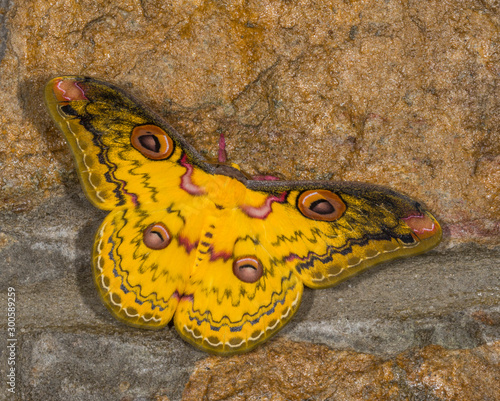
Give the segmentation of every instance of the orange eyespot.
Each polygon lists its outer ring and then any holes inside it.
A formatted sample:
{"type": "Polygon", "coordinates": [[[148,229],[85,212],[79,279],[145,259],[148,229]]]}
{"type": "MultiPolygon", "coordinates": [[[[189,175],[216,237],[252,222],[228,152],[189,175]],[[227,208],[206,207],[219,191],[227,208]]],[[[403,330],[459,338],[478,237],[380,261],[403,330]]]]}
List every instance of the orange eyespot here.
{"type": "Polygon", "coordinates": [[[149,248],[154,250],[158,250],[163,249],[167,247],[171,241],[171,236],[166,226],[162,223],[153,223],[146,228],[143,233],[143,241],[145,245],[149,248]]]}
{"type": "Polygon", "coordinates": [[[240,280],[246,283],[253,283],[257,281],[262,277],[263,273],[263,269],[262,265],[259,260],[255,257],[251,256],[246,256],[236,259],[233,263],[233,272],[236,277],[240,280]]]}
{"type": "Polygon", "coordinates": [[[339,196],[328,190],[318,189],[320,190],[311,190],[305,191],[298,196],[297,205],[300,211],[304,216],[314,220],[329,221],[335,221],[343,215],[346,209],[345,203],[341,200],[339,196]]]}
{"type": "Polygon", "coordinates": [[[135,127],[132,133],[131,138],[132,146],[147,158],[155,160],[160,160],[168,158],[173,153],[174,145],[172,140],[163,129],[154,125],[144,125],[135,127]]]}

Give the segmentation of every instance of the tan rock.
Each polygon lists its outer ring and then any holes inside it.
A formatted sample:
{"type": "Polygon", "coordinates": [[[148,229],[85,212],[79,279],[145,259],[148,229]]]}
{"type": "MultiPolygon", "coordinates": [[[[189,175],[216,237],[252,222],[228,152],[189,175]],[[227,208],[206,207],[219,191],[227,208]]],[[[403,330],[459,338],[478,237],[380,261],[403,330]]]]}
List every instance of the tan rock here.
{"type": "Polygon", "coordinates": [[[6,15],[7,38],[4,56],[0,62],[0,182],[1,208],[20,212],[64,191],[64,186],[76,180],[68,148],[47,115],[40,95],[44,83],[54,75],[74,74],[95,76],[123,87],[162,114],[208,156],[215,156],[219,131],[226,134],[230,159],[252,173],[272,173],[288,179],[328,179],[376,182],[404,192],[425,202],[442,220],[450,243],[471,241],[497,245],[500,237],[499,160],[500,97],[498,92],[499,54],[498,3],[474,1],[428,2],[379,2],[375,0],[310,2],[175,2],[81,1],[16,1],[6,15]]]}
{"type": "Polygon", "coordinates": [[[276,340],[258,350],[242,356],[229,358],[211,357],[197,363],[196,367],[183,393],[183,400],[303,400],[307,399],[324,400],[398,400],[431,399],[465,401],[495,400],[500,398],[500,367],[498,361],[500,354],[500,343],[482,346],[471,350],[448,350],[439,346],[429,346],[422,349],[406,352],[387,360],[372,355],[346,351],[334,351],[324,346],[307,343],[296,343],[284,340],[276,340]]]}
{"type": "Polygon", "coordinates": [[[317,341],[323,322],[334,323],[333,309],[343,326],[331,338],[350,337],[341,347],[354,348],[357,340],[350,327],[366,328],[356,336],[384,338],[373,346],[380,353],[390,340],[386,336],[390,322],[411,320],[403,344],[425,345],[447,336],[442,343],[453,344],[455,331],[465,321],[469,326],[457,335],[459,346],[490,342],[474,349],[452,350],[433,345],[386,357],[282,339],[286,334],[248,354],[229,358],[207,357],[182,343],[170,329],[153,334],[125,328],[109,317],[97,298],[88,273],[92,235],[101,217],[79,200],[57,203],[64,212],[52,209],[32,226],[28,210],[73,190],[77,180],[68,146],[44,109],[42,90],[49,78],[64,74],[86,75],[106,80],[128,91],[163,116],[208,157],[216,157],[219,134],[225,133],[229,157],[251,174],[270,173],[288,179],[350,180],[384,184],[423,201],[439,218],[445,229],[444,246],[472,241],[492,246],[500,244],[500,33],[500,6],[493,0],[410,1],[340,0],[308,1],[190,1],[17,0],[1,3],[0,22],[0,239],[2,281],[15,286],[19,296],[18,326],[21,334],[19,388],[25,399],[137,399],[177,400],[195,359],[201,358],[184,391],[184,400],[296,399],[375,400],[500,400],[498,284],[488,263],[498,258],[480,248],[456,254],[443,253],[439,270],[424,258],[406,285],[416,291],[406,298],[392,288],[407,278],[403,274],[370,284],[382,297],[354,298],[366,289],[358,280],[352,289],[343,285],[341,295],[314,295],[320,307],[302,305],[309,316],[296,331],[317,341]],[[24,214],[18,218],[9,216],[11,227],[4,234],[5,212],[24,214]],[[388,324],[379,332],[371,328],[380,322],[388,324]],[[424,318],[420,333],[413,328],[424,318]]]}

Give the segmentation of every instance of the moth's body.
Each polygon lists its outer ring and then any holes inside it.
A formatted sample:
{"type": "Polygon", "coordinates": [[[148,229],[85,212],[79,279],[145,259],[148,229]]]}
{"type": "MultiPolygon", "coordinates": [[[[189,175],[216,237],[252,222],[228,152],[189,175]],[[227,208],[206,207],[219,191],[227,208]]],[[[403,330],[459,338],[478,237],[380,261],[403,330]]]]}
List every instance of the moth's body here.
{"type": "Polygon", "coordinates": [[[50,112],[64,132],[73,152],[82,184],[88,197],[97,207],[110,211],[97,233],[93,253],[94,278],[100,295],[112,313],[125,323],[148,328],[161,328],[173,318],[177,331],[188,341],[206,350],[224,354],[246,351],[270,337],[289,321],[299,306],[304,284],[313,288],[329,287],[377,263],[397,257],[413,255],[430,249],[440,241],[441,230],[435,218],[417,202],[388,189],[364,184],[317,182],[254,181],[233,167],[209,164],[170,127],[114,87],[82,76],[55,78],[47,85],[46,98],[50,112]]]}

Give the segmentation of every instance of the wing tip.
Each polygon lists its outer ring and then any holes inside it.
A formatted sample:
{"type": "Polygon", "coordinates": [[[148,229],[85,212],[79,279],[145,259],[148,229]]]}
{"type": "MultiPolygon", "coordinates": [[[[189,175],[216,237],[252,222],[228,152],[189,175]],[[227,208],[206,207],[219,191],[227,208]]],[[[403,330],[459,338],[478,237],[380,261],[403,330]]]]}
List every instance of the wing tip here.
{"type": "Polygon", "coordinates": [[[45,91],[46,98],[50,101],[53,97],[57,103],[74,101],[81,100],[88,100],[85,94],[85,90],[78,83],[82,80],[77,76],[60,76],[52,79],[47,83],[45,91]]]}
{"type": "Polygon", "coordinates": [[[442,230],[440,225],[433,215],[428,212],[421,213],[411,214],[406,217],[402,219],[405,223],[412,231],[416,235],[419,240],[424,241],[433,242],[435,246],[440,242],[442,235],[442,230]]]}

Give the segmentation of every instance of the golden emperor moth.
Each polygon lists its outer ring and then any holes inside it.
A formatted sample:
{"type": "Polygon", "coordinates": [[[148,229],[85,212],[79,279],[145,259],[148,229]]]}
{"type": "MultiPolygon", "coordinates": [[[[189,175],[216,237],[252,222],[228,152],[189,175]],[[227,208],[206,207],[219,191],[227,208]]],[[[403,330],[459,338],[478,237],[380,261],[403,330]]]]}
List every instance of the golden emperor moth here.
{"type": "Polygon", "coordinates": [[[45,97],[51,116],[64,133],[72,151],[81,183],[88,198],[96,207],[110,211],[96,234],[93,250],[93,277],[100,296],[114,317],[130,325],[154,329],[162,328],[172,320],[179,334],[188,342],[206,351],[223,354],[248,351],[272,336],[288,323],[299,307],[304,285],[313,288],[327,288],[382,261],[419,254],[437,245],[441,238],[441,228],[435,218],[419,203],[390,189],[361,183],[290,181],[251,179],[236,166],[221,162],[211,164],[191,146],[172,127],[120,90],[104,82],[77,76],[65,76],[53,79],[46,86],[45,97]]]}

